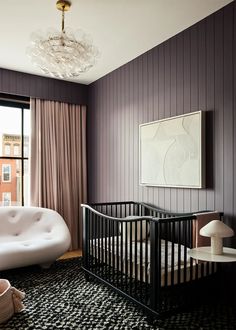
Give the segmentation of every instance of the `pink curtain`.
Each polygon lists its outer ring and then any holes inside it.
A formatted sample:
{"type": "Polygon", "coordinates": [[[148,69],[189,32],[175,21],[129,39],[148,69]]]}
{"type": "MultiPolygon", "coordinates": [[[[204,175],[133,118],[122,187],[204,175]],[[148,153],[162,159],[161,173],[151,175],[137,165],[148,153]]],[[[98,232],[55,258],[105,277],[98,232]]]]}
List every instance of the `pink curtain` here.
{"type": "Polygon", "coordinates": [[[76,249],[82,247],[82,214],[80,204],[87,201],[87,177],[86,154],[86,107],[82,106],[37,99],[31,99],[31,158],[31,205],[49,208],[55,210],[62,215],[68,226],[72,237],[72,249],[76,249]]]}

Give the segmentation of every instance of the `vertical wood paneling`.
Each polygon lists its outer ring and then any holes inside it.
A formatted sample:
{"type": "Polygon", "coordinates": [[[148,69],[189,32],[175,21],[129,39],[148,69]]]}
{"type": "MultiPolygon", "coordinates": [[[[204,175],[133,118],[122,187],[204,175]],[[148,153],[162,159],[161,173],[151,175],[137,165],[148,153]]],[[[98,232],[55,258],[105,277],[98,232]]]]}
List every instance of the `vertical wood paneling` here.
{"type": "MultiPolygon", "coordinates": [[[[159,48],[158,57],[158,77],[159,75],[158,84],[158,95],[159,93],[158,100],[158,109],[159,109],[158,113],[159,117],[155,119],[161,119],[165,118],[164,108],[165,96],[165,69],[164,50],[164,44],[162,44],[157,48],[159,48]]],[[[158,205],[162,208],[166,207],[165,206],[165,189],[160,187],[161,188],[157,188],[158,190],[158,200],[159,204],[158,205]]]]}
{"type": "Polygon", "coordinates": [[[54,100],[58,101],[78,104],[82,104],[86,105],[88,100],[87,98],[88,86],[84,85],[60,80],[32,75],[24,73],[3,69],[0,68],[0,92],[5,93],[16,95],[31,97],[54,100]]]}
{"type": "MultiPolygon", "coordinates": [[[[183,71],[183,113],[187,113],[191,112],[190,97],[191,99],[191,74],[190,76],[191,69],[190,67],[191,61],[190,57],[191,53],[191,46],[190,39],[191,33],[190,29],[189,29],[184,32],[183,38],[184,46],[183,60],[184,64],[183,71]]],[[[184,193],[183,206],[184,212],[189,212],[191,208],[191,206],[190,189],[184,189],[184,193]]]]}
{"type": "MultiPolygon", "coordinates": [[[[148,122],[149,120],[149,98],[148,91],[149,87],[148,82],[148,53],[147,53],[142,56],[143,61],[142,66],[142,76],[143,74],[142,83],[142,106],[140,110],[141,110],[142,117],[141,123],[148,122]],[[142,110],[146,109],[145,110],[145,111],[142,110]]],[[[149,198],[149,189],[146,187],[144,187],[143,192],[143,196],[142,200],[146,202],[148,202],[149,198]]],[[[138,163],[138,158],[137,161],[138,163]]]]}
{"type": "MultiPolygon", "coordinates": [[[[130,128],[130,120],[132,115],[130,110],[129,93],[130,93],[129,88],[129,71],[124,69],[123,78],[124,84],[123,82],[124,89],[123,93],[124,97],[124,151],[125,149],[124,156],[124,176],[125,178],[129,178],[129,163],[130,165],[129,153],[131,141],[130,128]]],[[[127,201],[128,198],[129,200],[130,190],[129,184],[124,183],[125,190],[124,197],[127,201]]]]}
{"type": "MultiPolygon", "coordinates": [[[[170,41],[170,48],[171,46],[170,53],[170,116],[176,116],[177,114],[177,47],[177,42],[176,38],[172,38],[170,41]]],[[[170,189],[171,197],[171,199],[170,206],[173,211],[177,211],[177,190],[175,189],[170,189]]]]}
{"type": "Polygon", "coordinates": [[[223,193],[224,165],[224,143],[223,145],[224,137],[224,129],[223,120],[224,116],[223,99],[223,74],[224,70],[223,63],[223,36],[224,28],[223,24],[224,18],[224,12],[225,11],[221,10],[214,15],[215,23],[215,52],[214,50],[215,60],[215,99],[214,115],[215,119],[215,133],[214,138],[215,146],[214,150],[215,150],[214,177],[214,181],[215,207],[220,210],[224,209],[223,197],[223,193]]]}
{"type": "Polygon", "coordinates": [[[129,182],[128,187],[128,197],[134,194],[134,189],[133,182],[132,177],[133,179],[133,171],[130,165],[131,164],[132,164],[133,159],[134,139],[134,134],[133,130],[134,122],[134,109],[133,102],[134,98],[133,83],[133,63],[131,63],[130,70],[126,72],[128,76],[127,79],[127,85],[126,96],[129,107],[128,129],[129,131],[129,139],[130,143],[129,144],[129,148],[127,148],[127,162],[128,178],[129,182]]]}
{"type": "MultiPolygon", "coordinates": [[[[153,97],[154,101],[153,116],[153,120],[157,120],[159,117],[159,64],[158,66],[159,51],[158,47],[157,47],[153,49],[153,67],[154,75],[153,80],[154,78],[153,85],[153,97]]],[[[154,190],[152,203],[153,202],[154,204],[154,200],[159,206],[159,193],[158,188],[154,187],[156,188],[151,188],[154,190]]]]}
{"type": "MultiPolygon", "coordinates": [[[[199,23],[198,44],[198,63],[199,61],[198,70],[199,83],[198,88],[199,92],[198,93],[199,101],[198,99],[199,105],[199,110],[207,111],[206,98],[206,45],[206,20],[205,20],[199,23]]],[[[202,190],[200,191],[199,192],[199,208],[203,210],[207,210],[207,192],[206,190],[202,190]]],[[[207,138],[206,140],[206,145],[207,143],[207,138]]],[[[207,156],[206,154],[206,158],[207,160],[207,156]]],[[[206,163],[207,165],[207,161],[206,159],[206,163]]],[[[207,168],[206,171],[207,173],[207,168]]]]}
{"type": "MultiPolygon", "coordinates": [[[[177,42],[177,55],[176,53],[177,59],[177,78],[176,95],[177,93],[176,102],[176,109],[177,115],[179,115],[183,114],[184,100],[183,95],[184,83],[183,79],[184,65],[184,58],[183,54],[184,48],[184,40],[182,35],[178,35],[176,38],[177,42]]],[[[177,211],[179,212],[183,212],[184,210],[184,190],[180,188],[178,189],[177,190],[177,211]]]]}
{"type": "Polygon", "coordinates": [[[223,97],[224,119],[224,184],[224,208],[228,210],[229,214],[232,214],[233,210],[233,183],[232,179],[233,169],[233,11],[228,6],[225,10],[224,21],[224,51],[223,55],[224,59],[224,69],[223,80],[224,86],[223,97]]]}
{"type": "Polygon", "coordinates": [[[127,112],[126,114],[125,95],[125,69],[126,68],[122,67],[120,68],[121,74],[121,96],[120,94],[121,102],[121,142],[121,162],[122,182],[121,190],[120,199],[123,195],[125,200],[126,196],[126,189],[127,185],[125,181],[127,177],[127,169],[126,164],[127,160],[125,156],[126,154],[126,146],[127,148],[126,139],[127,134],[126,127],[126,120],[127,112]]]}
{"type": "MultiPolygon", "coordinates": [[[[137,59],[138,63],[138,102],[136,106],[137,106],[138,112],[138,116],[137,131],[138,129],[138,124],[144,122],[143,119],[143,111],[145,115],[146,109],[143,109],[143,64],[142,66],[143,60],[143,56],[137,59]]],[[[140,186],[138,186],[139,192],[138,198],[139,200],[143,200],[144,190],[146,189],[145,186],[142,190],[140,186]]],[[[138,165],[137,161],[138,157],[133,161],[135,162],[137,167],[138,167],[138,165]]],[[[138,137],[138,133],[136,136],[138,137]]],[[[137,181],[136,184],[138,185],[137,181]]],[[[137,154],[138,156],[138,151],[137,154]]]]}
{"type": "Polygon", "coordinates": [[[214,162],[214,150],[213,146],[214,144],[213,140],[214,132],[214,110],[215,106],[214,101],[215,94],[214,93],[214,84],[215,78],[214,67],[215,63],[214,52],[214,16],[210,16],[206,22],[206,111],[207,109],[206,118],[206,131],[208,132],[207,136],[206,145],[206,163],[210,165],[206,169],[206,184],[208,188],[206,198],[206,209],[210,210],[215,209],[214,200],[213,182],[214,180],[214,170],[213,166],[214,162]]]}
{"type": "MultiPolygon", "coordinates": [[[[100,130],[100,137],[99,150],[100,148],[99,157],[99,164],[100,172],[99,170],[100,175],[99,188],[101,199],[103,201],[105,197],[106,198],[107,193],[108,192],[103,190],[102,183],[106,181],[107,179],[107,168],[106,155],[108,150],[106,146],[107,146],[107,141],[105,141],[106,135],[106,131],[104,130],[104,126],[107,127],[105,119],[107,102],[105,84],[105,79],[102,79],[102,83],[100,87],[99,97],[100,101],[100,114],[98,118],[99,122],[100,130]]],[[[109,184],[109,182],[108,182],[106,187],[106,189],[109,184]]]]}
{"type": "MultiPolygon", "coordinates": [[[[199,103],[198,105],[199,97],[199,92],[198,88],[199,84],[198,77],[199,70],[198,63],[199,65],[198,58],[198,26],[195,25],[195,26],[191,28],[190,43],[190,61],[191,59],[190,67],[191,71],[190,84],[190,107],[192,112],[198,111],[199,109],[199,103]]],[[[196,189],[191,189],[191,211],[195,211],[199,210],[199,191],[196,189]]]]}
{"type": "MultiPolygon", "coordinates": [[[[147,76],[148,82],[147,91],[148,111],[148,121],[153,121],[154,119],[154,74],[154,53],[153,51],[149,51],[148,53],[148,57],[147,66],[148,64],[147,72],[147,76]]],[[[147,197],[147,202],[151,200],[152,201],[153,201],[154,195],[154,187],[149,187],[151,188],[147,189],[148,194],[147,197]]]]}
{"type": "MultiPolygon", "coordinates": [[[[170,63],[171,58],[170,54],[171,48],[171,44],[172,43],[168,42],[164,44],[164,109],[165,117],[170,117],[171,115],[170,103],[170,98],[171,82],[170,77],[171,61],[170,63]]],[[[165,208],[170,209],[171,207],[171,188],[166,188],[164,191],[164,202],[165,208]]]]}
{"type": "Polygon", "coordinates": [[[203,209],[217,209],[225,212],[226,217],[234,218],[236,214],[236,182],[234,168],[236,161],[236,117],[233,112],[236,99],[235,92],[235,39],[236,29],[234,20],[235,2],[224,8],[167,41],[99,80],[89,86],[89,98],[92,98],[88,127],[94,129],[87,146],[93,151],[89,153],[89,159],[95,163],[99,160],[100,166],[91,166],[93,173],[89,173],[89,181],[99,179],[99,189],[89,190],[89,201],[100,201],[102,196],[104,201],[128,199],[145,201],[173,211],[195,211],[203,209]],[[154,187],[139,187],[138,162],[138,134],[139,124],[145,122],[169,117],[199,110],[206,111],[206,138],[207,150],[206,161],[207,184],[205,189],[182,189],[154,187]],[[99,149],[99,156],[96,152],[95,148],[99,149]],[[106,138],[101,140],[103,133],[106,138]],[[114,143],[111,142],[114,135],[114,143]]]}
{"type": "Polygon", "coordinates": [[[139,111],[138,107],[139,99],[138,97],[139,93],[137,81],[138,81],[139,67],[139,63],[138,59],[137,59],[133,61],[134,66],[133,69],[133,78],[134,98],[133,109],[134,113],[134,117],[133,130],[134,130],[133,137],[134,142],[133,149],[133,159],[131,163],[132,164],[129,164],[130,168],[133,169],[133,185],[134,195],[133,195],[135,200],[139,200],[139,189],[140,191],[139,182],[139,165],[137,159],[138,159],[139,151],[139,146],[137,137],[139,136],[139,111]]]}
{"type": "Polygon", "coordinates": [[[117,110],[118,89],[117,82],[118,82],[117,77],[117,71],[116,71],[113,78],[113,85],[110,87],[113,87],[113,90],[110,90],[110,94],[112,91],[113,95],[112,101],[113,105],[113,110],[111,114],[111,119],[113,123],[113,128],[114,146],[113,150],[116,151],[111,153],[111,163],[113,163],[113,167],[114,185],[112,188],[113,194],[111,197],[112,200],[112,196],[114,201],[117,201],[118,199],[117,179],[118,167],[118,128],[116,116],[117,110]],[[114,187],[116,187],[115,191],[114,187]]]}

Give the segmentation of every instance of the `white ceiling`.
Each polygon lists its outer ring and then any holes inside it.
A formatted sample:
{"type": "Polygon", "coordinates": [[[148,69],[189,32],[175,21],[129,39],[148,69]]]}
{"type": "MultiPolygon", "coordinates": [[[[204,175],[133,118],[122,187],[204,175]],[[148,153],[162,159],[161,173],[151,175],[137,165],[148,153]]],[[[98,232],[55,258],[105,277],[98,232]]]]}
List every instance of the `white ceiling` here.
{"type": "MultiPolygon", "coordinates": [[[[71,81],[88,84],[94,81],[124,64],[190,26],[232,1],[233,0],[73,0],[71,9],[66,15],[66,26],[76,29],[80,28],[92,36],[93,42],[99,49],[101,54],[95,66],[88,72],[71,81]]],[[[56,0],[2,0],[1,7],[0,32],[0,67],[35,74],[42,75],[39,69],[34,68],[26,54],[26,49],[29,44],[31,33],[38,30],[46,31],[50,27],[61,29],[61,13],[55,8],[56,0]]]]}

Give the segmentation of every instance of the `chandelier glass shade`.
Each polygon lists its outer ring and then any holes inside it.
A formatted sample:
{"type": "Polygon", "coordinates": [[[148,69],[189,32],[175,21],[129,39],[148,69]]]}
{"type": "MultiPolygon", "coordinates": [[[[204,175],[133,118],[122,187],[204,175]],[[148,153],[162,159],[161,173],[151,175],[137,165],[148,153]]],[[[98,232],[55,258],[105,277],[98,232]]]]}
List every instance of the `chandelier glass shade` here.
{"type": "Polygon", "coordinates": [[[42,72],[48,75],[59,78],[74,78],[87,71],[94,65],[99,54],[99,53],[96,47],[92,45],[92,41],[81,29],[74,32],[70,29],[64,29],[64,17],[65,11],[69,10],[71,4],[69,1],[59,0],[57,3],[57,8],[62,11],[62,27],[61,31],[53,29],[48,30],[46,34],[39,32],[33,33],[31,37],[31,46],[26,50],[33,64],[42,70],[42,72]]]}

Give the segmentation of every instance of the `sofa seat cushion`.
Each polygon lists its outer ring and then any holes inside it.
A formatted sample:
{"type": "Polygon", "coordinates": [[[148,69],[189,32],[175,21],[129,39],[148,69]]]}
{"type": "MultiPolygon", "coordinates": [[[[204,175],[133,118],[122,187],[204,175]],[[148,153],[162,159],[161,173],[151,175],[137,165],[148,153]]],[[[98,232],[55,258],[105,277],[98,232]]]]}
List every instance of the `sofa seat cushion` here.
{"type": "Polygon", "coordinates": [[[68,250],[71,240],[70,234],[63,218],[56,212],[50,209],[33,207],[0,207],[0,270],[2,270],[36,264],[51,263],[68,250]]]}

